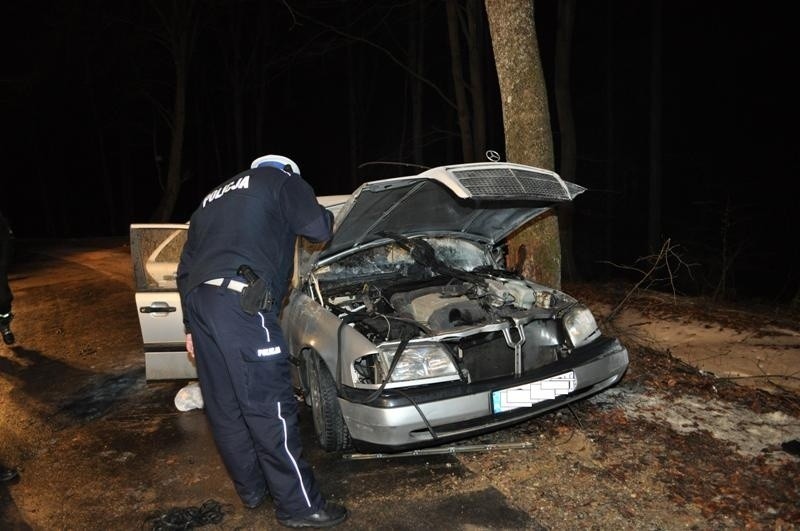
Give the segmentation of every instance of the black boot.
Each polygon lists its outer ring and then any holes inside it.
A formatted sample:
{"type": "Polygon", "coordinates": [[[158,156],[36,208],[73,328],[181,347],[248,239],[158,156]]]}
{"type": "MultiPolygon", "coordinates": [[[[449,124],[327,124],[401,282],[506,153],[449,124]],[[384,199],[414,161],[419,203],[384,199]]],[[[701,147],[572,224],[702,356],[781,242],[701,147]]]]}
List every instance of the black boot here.
{"type": "Polygon", "coordinates": [[[10,328],[10,323],[13,318],[13,314],[9,312],[8,314],[0,314],[0,334],[2,334],[3,340],[5,344],[10,345],[14,343],[15,339],[14,335],[10,328]]]}

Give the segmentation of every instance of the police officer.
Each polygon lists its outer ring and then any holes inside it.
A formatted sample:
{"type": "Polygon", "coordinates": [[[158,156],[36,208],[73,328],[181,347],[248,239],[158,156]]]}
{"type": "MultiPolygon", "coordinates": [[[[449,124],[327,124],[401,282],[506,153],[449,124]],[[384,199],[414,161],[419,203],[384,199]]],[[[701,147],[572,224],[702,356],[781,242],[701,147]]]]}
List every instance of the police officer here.
{"type": "Polygon", "coordinates": [[[331,527],[344,521],[348,514],[346,507],[322,499],[309,464],[302,458],[297,416],[297,402],[292,389],[287,348],[279,323],[278,314],[291,272],[295,239],[299,235],[320,242],[331,238],[332,214],[317,203],[313,190],[301,177],[297,163],[281,155],[267,155],[254,160],[250,168],[211,190],[191,217],[187,241],[181,256],[177,277],[187,331],[186,350],[195,357],[200,387],[216,444],[243,505],[254,508],[270,495],[275,503],[278,522],[288,527],[331,527]]]}
{"type": "Polygon", "coordinates": [[[12,233],[8,223],[0,211],[0,330],[4,343],[10,345],[15,342],[15,338],[10,326],[13,316],[11,309],[11,305],[13,297],[8,280],[8,271],[10,264],[12,249],[12,233]]]}

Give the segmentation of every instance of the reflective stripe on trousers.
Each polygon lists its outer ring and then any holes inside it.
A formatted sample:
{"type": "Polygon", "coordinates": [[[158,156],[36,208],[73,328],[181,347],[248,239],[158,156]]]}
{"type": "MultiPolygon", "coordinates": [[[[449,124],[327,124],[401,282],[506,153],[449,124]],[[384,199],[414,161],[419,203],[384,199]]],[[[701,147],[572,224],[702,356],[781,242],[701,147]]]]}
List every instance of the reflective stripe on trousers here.
{"type": "Polygon", "coordinates": [[[221,287],[201,285],[189,293],[185,306],[195,348],[198,374],[206,411],[218,449],[238,493],[243,500],[252,500],[268,489],[273,498],[279,518],[304,516],[318,511],[324,504],[310,466],[303,458],[297,418],[298,405],[292,389],[288,352],[275,312],[262,312],[252,317],[241,310],[238,293],[221,287]]]}

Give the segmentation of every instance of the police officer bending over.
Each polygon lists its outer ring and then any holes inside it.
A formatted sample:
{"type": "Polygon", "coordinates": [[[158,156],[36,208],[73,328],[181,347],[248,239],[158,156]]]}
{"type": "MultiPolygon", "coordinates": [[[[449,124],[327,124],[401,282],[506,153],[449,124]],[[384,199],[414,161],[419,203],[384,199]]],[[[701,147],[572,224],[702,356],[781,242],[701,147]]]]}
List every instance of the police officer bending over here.
{"type": "Polygon", "coordinates": [[[186,348],[196,359],[197,372],[207,414],[218,449],[244,506],[255,508],[270,495],[274,500],[278,522],[289,527],[331,527],[344,521],[348,514],[346,507],[322,499],[310,467],[303,458],[297,418],[298,409],[291,382],[287,348],[277,317],[291,271],[295,239],[297,234],[318,242],[331,238],[332,214],[317,203],[313,189],[301,177],[297,163],[281,155],[268,155],[254,160],[250,168],[212,190],[191,217],[187,240],[178,267],[178,282],[187,330],[186,348]]]}

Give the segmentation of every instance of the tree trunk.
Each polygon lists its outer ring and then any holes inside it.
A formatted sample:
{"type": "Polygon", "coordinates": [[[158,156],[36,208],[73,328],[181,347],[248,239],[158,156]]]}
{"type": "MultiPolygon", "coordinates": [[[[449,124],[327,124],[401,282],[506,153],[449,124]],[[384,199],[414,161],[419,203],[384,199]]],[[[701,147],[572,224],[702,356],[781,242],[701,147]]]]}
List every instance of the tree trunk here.
{"type": "MultiPolygon", "coordinates": [[[[568,181],[575,182],[577,157],[576,136],[571,97],[571,54],[575,14],[575,0],[560,0],[558,4],[555,68],[555,98],[558,120],[560,156],[559,175],[568,181]]],[[[573,225],[574,209],[572,203],[568,202],[558,206],[558,212],[561,242],[562,264],[565,278],[572,279],[577,276],[573,247],[573,225]]]]}
{"type": "Polygon", "coordinates": [[[468,51],[470,82],[470,90],[472,97],[472,119],[473,153],[475,160],[483,160],[487,145],[487,119],[484,84],[484,79],[482,66],[485,61],[483,50],[483,20],[480,3],[471,0],[467,5],[467,31],[468,51]]]}
{"type": "Polygon", "coordinates": [[[457,116],[461,138],[462,154],[462,162],[474,162],[473,144],[470,118],[471,114],[466,93],[466,84],[464,80],[458,16],[458,7],[455,0],[447,0],[446,5],[448,28],[449,44],[451,56],[451,72],[453,80],[455,97],[457,108],[457,116]]]}
{"type": "Polygon", "coordinates": [[[410,78],[412,146],[412,162],[418,165],[424,165],[423,139],[424,133],[423,102],[423,85],[420,78],[424,75],[424,26],[425,6],[424,2],[418,2],[414,22],[409,25],[409,56],[412,68],[419,76],[410,78]]]}
{"type": "Polygon", "coordinates": [[[518,272],[527,278],[555,288],[560,288],[560,278],[553,273],[559,271],[561,266],[561,258],[558,234],[558,217],[554,210],[548,210],[512,234],[509,239],[508,254],[506,258],[509,269],[518,272]]]}
{"type": "Polygon", "coordinates": [[[506,147],[506,159],[511,162],[527,164],[551,170],[554,168],[553,147],[547,96],[534,22],[532,0],[485,0],[501,95],[506,147]]]}
{"type": "Polygon", "coordinates": [[[560,0],[558,6],[557,27],[555,57],[555,99],[558,122],[560,155],[559,173],[562,178],[574,182],[576,170],[576,137],[571,96],[571,53],[575,14],[575,0],[560,0]]]}
{"type": "Polygon", "coordinates": [[[605,254],[607,260],[613,260],[615,251],[614,243],[615,239],[616,208],[617,196],[616,189],[615,146],[614,96],[615,92],[614,63],[612,59],[614,55],[614,1],[610,0],[608,4],[606,35],[606,57],[607,62],[605,66],[606,96],[606,169],[605,234],[605,254]]]}
{"type": "Polygon", "coordinates": [[[173,123],[168,169],[166,181],[160,202],[153,216],[153,222],[166,222],[170,221],[182,182],[181,172],[186,114],[185,110],[186,96],[186,66],[178,64],[176,68],[176,84],[173,123]]]}
{"type": "MultiPolygon", "coordinates": [[[[552,170],[554,157],[547,95],[535,29],[533,3],[529,0],[485,0],[502,101],[507,160],[552,170]]],[[[509,237],[508,266],[541,283],[558,289],[561,284],[561,265],[557,216],[544,214],[509,237]]]]}
{"type": "Polygon", "coordinates": [[[172,11],[164,10],[162,5],[154,0],[151,4],[160,17],[164,26],[164,42],[171,54],[175,67],[175,88],[173,109],[170,122],[171,136],[167,177],[161,199],[152,217],[153,222],[166,222],[171,220],[182,182],[182,161],[186,119],[186,100],[188,68],[193,47],[197,21],[193,4],[178,2],[172,3],[172,11]]]}
{"type": "Polygon", "coordinates": [[[662,121],[662,7],[661,0],[653,0],[651,7],[652,38],[651,45],[650,110],[649,161],[649,189],[648,246],[651,253],[657,252],[661,247],[661,205],[662,171],[661,127],[662,121]]]}

